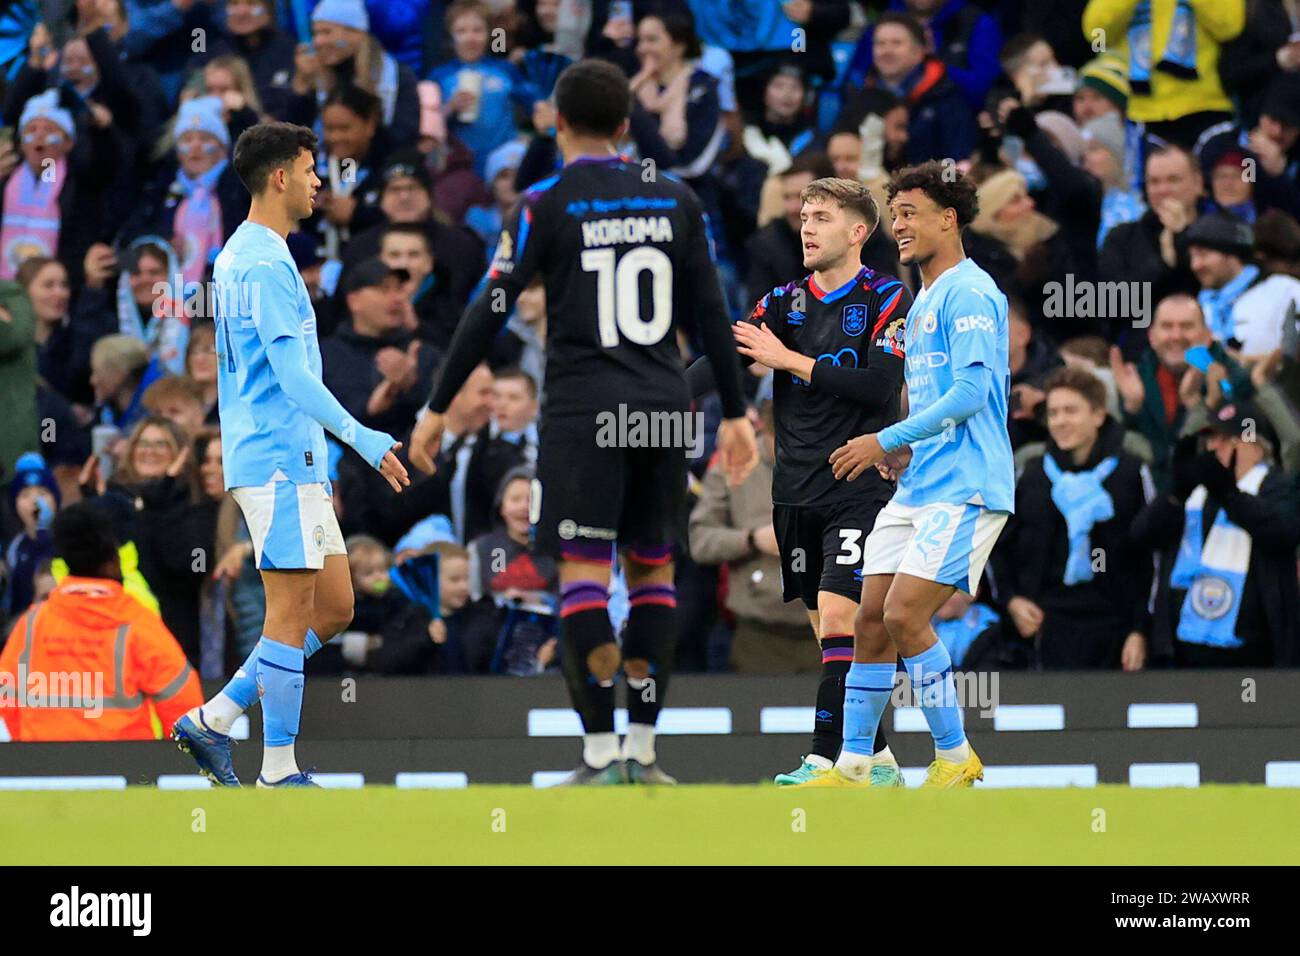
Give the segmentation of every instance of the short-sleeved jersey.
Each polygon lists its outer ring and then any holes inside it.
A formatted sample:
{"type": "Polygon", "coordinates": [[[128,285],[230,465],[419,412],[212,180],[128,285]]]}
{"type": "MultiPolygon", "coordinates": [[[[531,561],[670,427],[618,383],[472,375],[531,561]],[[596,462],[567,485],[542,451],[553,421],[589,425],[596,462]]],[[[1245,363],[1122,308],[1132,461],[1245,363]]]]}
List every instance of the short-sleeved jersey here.
{"type": "Polygon", "coordinates": [[[328,481],[328,457],[323,428],[281,390],[267,356],[267,345],[286,335],[303,339],[311,373],[319,379],[322,367],[311,297],[282,237],[266,226],[246,221],[239,226],[216,258],[213,275],[213,299],[215,307],[219,408],[226,488],[263,485],[275,478],[300,485],[328,481]]]}
{"type": "Polygon", "coordinates": [[[906,332],[908,345],[906,368],[910,415],[921,413],[952,387],[956,370],[981,364],[992,373],[986,404],[979,411],[953,428],[912,445],[913,458],[901,476],[895,502],[909,506],[974,503],[996,511],[1014,511],[1014,466],[1007,426],[1008,400],[1010,390],[1008,301],[988,274],[967,257],[920,291],[907,315],[906,332]]]}
{"type": "Polygon", "coordinates": [[[726,315],[706,224],[698,199],[686,184],[662,171],[648,178],[641,166],[613,157],[578,159],[525,192],[503,230],[489,274],[489,281],[522,287],[536,273],[544,274],[548,316],[545,415],[592,415],[623,402],[631,409],[684,411],[690,403],[676,333],[679,326],[692,333],[701,314],[726,315]]]}
{"type": "Polygon", "coordinates": [[[773,384],[776,442],[773,487],[773,503],[795,506],[824,505],[869,495],[888,500],[894,487],[871,468],[854,482],[837,481],[828,460],[831,453],[853,437],[876,432],[898,420],[904,356],[904,325],[911,296],[899,279],[863,267],[853,279],[834,291],[821,290],[812,275],[774,290],[759,301],[747,321],[765,324],[788,348],[821,362],[843,367],[866,368],[896,381],[892,397],[883,408],[870,409],[783,371],[776,372],[773,384]]]}

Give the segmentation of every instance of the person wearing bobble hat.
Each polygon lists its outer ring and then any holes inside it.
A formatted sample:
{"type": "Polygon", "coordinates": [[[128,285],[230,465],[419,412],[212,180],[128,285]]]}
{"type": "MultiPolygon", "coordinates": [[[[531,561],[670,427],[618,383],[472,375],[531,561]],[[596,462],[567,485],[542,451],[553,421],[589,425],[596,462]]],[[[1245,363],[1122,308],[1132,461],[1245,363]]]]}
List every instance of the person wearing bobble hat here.
{"type": "Polygon", "coordinates": [[[48,90],[25,101],[19,120],[17,149],[0,142],[0,208],[0,279],[12,279],[23,260],[36,255],[54,257],[67,264],[74,289],[82,283],[84,255],[94,241],[107,238],[112,231],[103,212],[107,189],[125,162],[122,143],[114,134],[111,117],[101,123],[101,112],[92,113],[81,136],[71,113],[60,103],[58,90],[48,90]]]}
{"type": "Polygon", "coordinates": [[[316,122],[329,94],[343,86],[354,85],[379,98],[381,109],[381,125],[386,128],[395,146],[415,145],[419,131],[420,104],[415,73],[384,50],[370,30],[370,18],[362,0],[320,0],[311,14],[312,43],[299,45],[295,54],[295,66],[286,118],[290,122],[314,128],[319,137],[323,131],[316,122]]]}

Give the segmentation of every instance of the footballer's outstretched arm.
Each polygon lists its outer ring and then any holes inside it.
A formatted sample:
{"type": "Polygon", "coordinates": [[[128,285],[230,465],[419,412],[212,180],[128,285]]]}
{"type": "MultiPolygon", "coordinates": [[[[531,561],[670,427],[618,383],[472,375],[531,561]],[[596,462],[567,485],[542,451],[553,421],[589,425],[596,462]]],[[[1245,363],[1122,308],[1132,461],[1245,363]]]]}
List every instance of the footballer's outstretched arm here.
{"type": "Polygon", "coordinates": [[[893,452],[904,446],[936,436],[964,421],[982,409],[987,403],[992,377],[992,370],[984,365],[970,365],[955,371],[953,385],[926,409],[882,430],[878,435],[881,446],[886,452],[893,452]]]}
{"type": "Polygon", "coordinates": [[[302,329],[298,322],[296,279],[287,263],[262,261],[247,272],[246,279],[259,289],[254,325],[280,389],[309,416],[332,434],[353,448],[373,467],[380,471],[386,454],[397,443],[390,435],[362,426],[338,401],[319,378],[311,372],[302,329]]]}
{"type": "Polygon", "coordinates": [[[354,449],[374,468],[379,469],[386,454],[397,442],[391,435],[363,426],[343,407],[323,383],[309,371],[308,358],[302,339],[292,336],[280,336],[266,345],[267,357],[282,391],[321,426],[354,449]]]}

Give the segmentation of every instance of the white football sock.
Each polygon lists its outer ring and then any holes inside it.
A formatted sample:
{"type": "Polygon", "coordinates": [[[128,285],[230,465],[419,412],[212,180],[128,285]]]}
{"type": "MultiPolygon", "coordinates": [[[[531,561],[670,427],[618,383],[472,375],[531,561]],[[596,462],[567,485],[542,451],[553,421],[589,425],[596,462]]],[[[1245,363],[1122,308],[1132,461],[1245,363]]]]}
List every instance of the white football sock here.
{"type": "Polygon", "coordinates": [[[854,780],[861,780],[869,775],[872,765],[873,759],[871,755],[862,755],[843,750],[835,764],[837,769],[847,777],[854,780]]]}
{"type": "Polygon", "coordinates": [[[873,756],[873,762],[878,765],[897,767],[897,761],[890,748],[887,746],[873,756]]]}
{"type": "Polygon", "coordinates": [[[969,759],[971,753],[968,741],[964,740],[958,747],[947,750],[936,748],[936,758],[944,760],[959,763],[969,759]]]}
{"type": "Polygon", "coordinates": [[[623,744],[622,754],[623,760],[634,759],[643,765],[649,765],[655,762],[656,758],[655,747],[655,728],[651,725],[636,723],[629,723],[626,737],[623,744]]]}
{"type": "Polygon", "coordinates": [[[606,733],[584,734],[583,759],[588,766],[594,769],[603,769],[619,758],[620,747],[617,733],[606,733]]]}
{"type": "Polygon", "coordinates": [[[203,721],[213,730],[223,734],[229,734],[234,722],[244,712],[238,703],[224,693],[220,692],[199,708],[203,721]]]}
{"type": "Polygon", "coordinates": [[[823,769],[831,769],[834,765],[833,761],[823,756],[815,754],[809,754],[804,757],[804,761],[816,767],[823,769]]]}
{"type": "Polygon", "coordinates": [[[299,772],[294,751],[294,744],[290,744],[281,746],[264,746],[264,750],[261,776],[267,783],[274,783],[299,772]]]}

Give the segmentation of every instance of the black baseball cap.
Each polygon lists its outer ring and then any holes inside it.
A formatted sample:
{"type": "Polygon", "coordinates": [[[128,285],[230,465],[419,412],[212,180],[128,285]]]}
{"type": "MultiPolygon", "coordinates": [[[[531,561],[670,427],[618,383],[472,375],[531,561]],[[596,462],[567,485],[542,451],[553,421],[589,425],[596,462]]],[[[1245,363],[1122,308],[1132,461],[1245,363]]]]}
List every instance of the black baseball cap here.
{"type": "Polygon", "coordinates": [[[392,180],[405,177],[416,179],[426,192],[432,193],[432,182],[422,154],[415,150],[402,150],[392,154],[380,173],[381,186],[386,188],[392,180]]]}
{"type": "Polygon", "coordinates": [[[1230,437],[1244,438],[1249,429],[1257,436],[1268,440],[1275,450],[1279,447],[1278,438],[1268,419],[1258,407],[1247,401],[1229,401],[1223,402],[1217,409],[1208,409],[1208,418],[1206,430],[1211,430],[1230,437]]]}
{"type": "Polygon", "coordinates": [[[410,280],[410,273],[407,269],[390,268],[379,257],[372,257],[362,261],[348,270],[341,284],[341,291],[345,295],[358,290],[382,285],[389,277],[396,277],[402,284],[410,280]]]}

